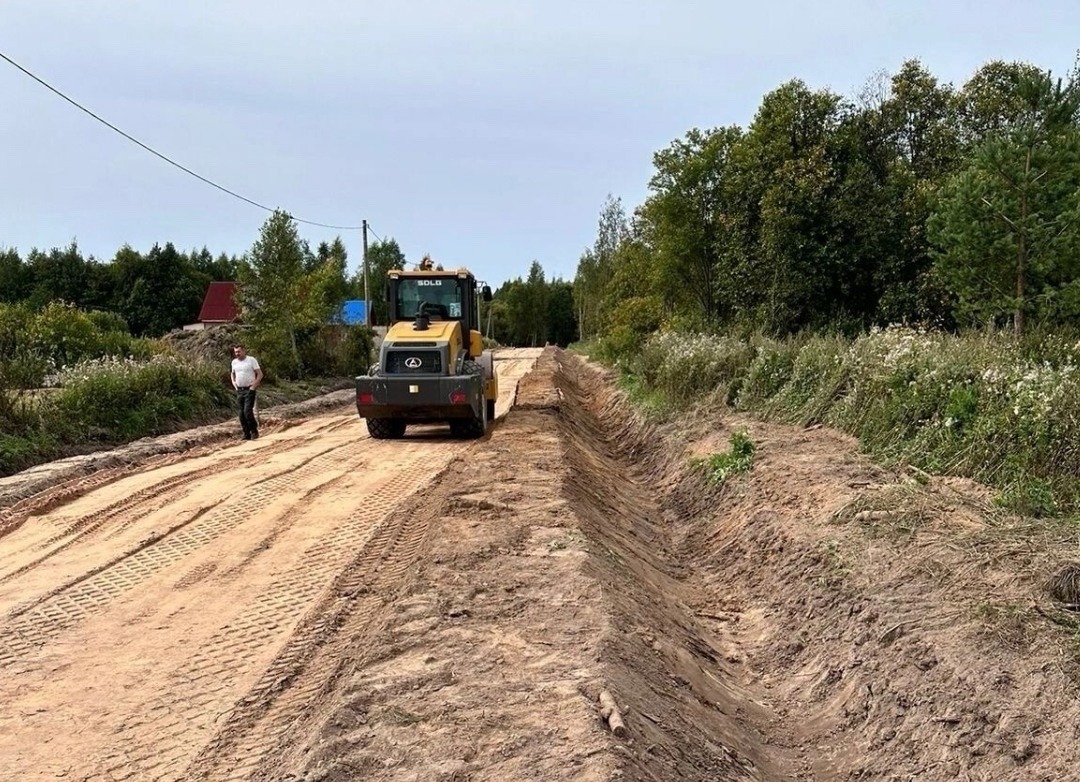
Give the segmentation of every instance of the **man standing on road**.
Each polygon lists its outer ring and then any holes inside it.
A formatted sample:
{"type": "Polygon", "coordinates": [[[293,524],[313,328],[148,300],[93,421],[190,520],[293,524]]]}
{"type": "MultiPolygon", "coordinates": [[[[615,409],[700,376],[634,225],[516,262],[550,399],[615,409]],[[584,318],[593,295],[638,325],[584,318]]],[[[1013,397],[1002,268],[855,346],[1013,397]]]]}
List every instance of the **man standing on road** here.
{"type": "Polygon", "coordinates": [[[250,440],[259,438],[258,425],[254,412],[256,397],[256,391],[263,377],[263,373],[257,360],[252,356],[248,356],[243,345],[237,343],[233,349],[234,357],[231,364],[231,380],[237,394],[237,405],[240,421],[243,431],[243,439],[250,440]]]}

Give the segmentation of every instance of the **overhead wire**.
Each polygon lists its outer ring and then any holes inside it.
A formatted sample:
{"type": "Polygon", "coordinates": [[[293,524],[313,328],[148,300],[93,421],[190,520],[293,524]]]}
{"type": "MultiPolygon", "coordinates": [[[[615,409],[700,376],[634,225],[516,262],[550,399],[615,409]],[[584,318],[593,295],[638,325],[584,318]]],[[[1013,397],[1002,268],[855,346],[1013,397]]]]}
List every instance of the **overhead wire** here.
{"type": "MultiPolygon", "coordinates": [[[[273,213],[278,210],[247,197],[204,176],[176,161],[126,132],[39,77],[0,50],[0,58],[36,82],[78,109],[141,148],[200,181],[226,194],[257,208],[273,213]]],[[[287,213],[295,221],[309,225],[335,230],[361,230],[362,226],[337,225],[306,219],[287,213]]]]}

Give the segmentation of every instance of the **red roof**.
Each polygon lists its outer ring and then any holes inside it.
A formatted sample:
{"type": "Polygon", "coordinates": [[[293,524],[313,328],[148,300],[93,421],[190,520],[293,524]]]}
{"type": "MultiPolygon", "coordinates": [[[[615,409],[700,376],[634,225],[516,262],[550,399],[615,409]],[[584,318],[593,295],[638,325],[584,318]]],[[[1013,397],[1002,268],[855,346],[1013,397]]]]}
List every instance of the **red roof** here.
{"type": "Polygon", "coordinates": [[[239,315],[239,309],[234,300],[234,295],[238,287],[237,282],[211,282],[206,293],[198,318],[199,322],[233,322],[239,315]]]}

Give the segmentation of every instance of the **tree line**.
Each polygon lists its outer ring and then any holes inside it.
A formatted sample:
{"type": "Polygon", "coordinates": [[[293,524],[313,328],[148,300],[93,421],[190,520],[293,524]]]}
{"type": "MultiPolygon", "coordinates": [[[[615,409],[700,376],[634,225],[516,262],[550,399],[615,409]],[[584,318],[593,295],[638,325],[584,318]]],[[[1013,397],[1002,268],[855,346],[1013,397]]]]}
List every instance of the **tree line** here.
{"type": "MultiPolygon", "coordinates": [[[[0,304],[23,304],[37,311],[54,301],[62,301],[84,310],[113,313],[122,317],[133,336],[156,337],[196,321],[210,281],[241,281],[254,265],[264,263],[269,247],[256,245],[243,256],[211,253],[208,248],[180,251],[170,242],[154,245],[145,253],[124,244],[107,262],[84,254],[74,240],[67,247],[45,250],[33,249],[23,258],[15,248],[0,249],[0,304]]],[[[304,275],[320,271],[332,310],[347,298],[363,298],[362,270],[347,274],[348,254],[340,237],[318,244],[314,249],[293,230],[287,230],[288,216],[281,213],[268,219],[275,237],[285,236],[285,243],[272,251],[294,258],[304,275]]],[[[390,238],[374,243],[369,249],[369,283],[376,322],[384,322],[387,308],[381,298],[386,269],[402,266],[405,258],[396,240],[390,238]]]]}
{"type": "Polygon", "coordinates": [[[63,301],[85,310],[110,312],[121,316],[136,336],[159,336],[172,329],[195,321],[208,284],[214,280],[235,281],[240,260],[223,253],[215,256],[206,248],[184,252],[178,251],[173,244],[155,245],[147,252],[140,252],[125,244],[108,263],[83,254],[73,240],[68,246],[47,251],[33,249],[23,259],[16,249],[0,250],[0,303],[23,304],[39,309],[54,301],[63,301]]]}
{"type": "Polygon", "coordinates": [[[565,346],[576,340],[578,329],[573,303],[573,284],[560,278],[548,280],[541,264],[534,260],[526,277],[517,277],[502,284],[495,291],[490,306],[481,310],[483,332],[500,344],[515,346],[542,346],[549,343],[565,346]]]}
{"type": "Polygon", "coordinates": [[[583,339],[602,337],[629,349],[661,325],[699,329],[736,328],[782,334],[808,329],[836,328],[852,332],[877,324],[904,323],[950,328],[989,325],[1022,331],[1030,326],[1080,325],[1080,84],[1076,68],[1062,80],[1028,63],[994,61],[983,66],[959,88],[938,79],[914,59],[892,75],[878,74],[852,99],[793,79],[765,95],[750,125],[691,130],[655,154],[647,199],[628,216],[620,200],[610,197],[602,209],[595,243],[581,256],[573,283],[573,310],[583,339]]]}

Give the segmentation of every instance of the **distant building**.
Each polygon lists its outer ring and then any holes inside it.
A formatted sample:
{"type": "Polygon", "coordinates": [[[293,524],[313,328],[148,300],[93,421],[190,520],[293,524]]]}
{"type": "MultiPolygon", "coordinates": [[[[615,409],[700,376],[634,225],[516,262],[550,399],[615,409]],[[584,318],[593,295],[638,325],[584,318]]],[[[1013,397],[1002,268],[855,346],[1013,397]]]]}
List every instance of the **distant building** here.
{"type": "Polygon", "coordinates": [[[234,299],[238,286],[237,282],[211,282],[206,293],[198,318],[198,322],[183,327],[187,330],[199,330],[210,326],[235,322],[239,316],[239,308],[234,299]]]}
{"type": "Polygon", "coordinates": [[[343,304],[338,316],[338,320],[345,325],[362,325],[366,324],[367,302],[360,300],[346,300],[343,304]]]}

